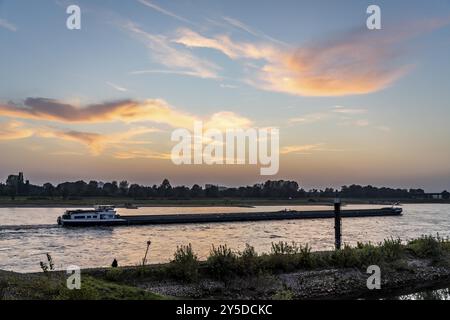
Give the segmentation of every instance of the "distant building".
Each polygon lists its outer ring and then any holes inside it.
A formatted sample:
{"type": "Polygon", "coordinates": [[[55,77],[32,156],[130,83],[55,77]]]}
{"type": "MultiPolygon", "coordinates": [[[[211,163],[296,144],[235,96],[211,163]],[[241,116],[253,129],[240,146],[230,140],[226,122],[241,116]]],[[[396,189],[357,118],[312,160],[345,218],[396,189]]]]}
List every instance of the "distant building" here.
{"type": "Polygon", "coordinates": [[[443,199],[450,199],[450,194],[449,192],[445,190],[445,192],[444,190],[441,194],[443,199]]]}
{"type": "Polygon", "coordinates": [[[224,191],[228,189],[228,187],[222,186],[211,184],[205,184],[205,190],[207,190],[213,188],[217,188],[219,192],[220,191],[224,191]]]}
{"type": "Polygon", "coordinates": [[[443,199],[443,194],[441,193],[425,193],[424,195],[425,199],[428,199],[439,200],[443,199]]]}
{"type": "Polygon", "coordinates": [[[16,192],[14,193],[18,194],[24,191],[24,186],[29,185],[29,181],[24,181],[24,176],[22,172],[18,172],[20,173],[17,175],[9,175],[6,181],[6,185],[10,188],[10,190],[16,192]]]}

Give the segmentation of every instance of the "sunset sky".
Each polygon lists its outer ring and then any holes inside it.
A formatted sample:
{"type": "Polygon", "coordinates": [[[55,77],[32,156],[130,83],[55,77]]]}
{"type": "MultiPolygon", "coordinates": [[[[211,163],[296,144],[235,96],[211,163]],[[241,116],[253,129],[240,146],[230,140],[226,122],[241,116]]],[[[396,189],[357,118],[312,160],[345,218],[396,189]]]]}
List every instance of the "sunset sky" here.
{"type": "Polygon", "coordinates": [[[168,178],[174,184],[214,183],[222,185],[247,185],[270,179],[295,179],[304,188],[338,187],[352,183],[390,186],[422,187],[429,191],[440,191],[450,188],[450,0],[412,1],[356,1],[182,0],[76,1],[54,0],[0,0],[0,181],[4,181],[8,174],[23,171],[31,183],[58,182],[69,180],[123,180],[151,185],[168,178]],[[280,172],[275,176],[260,176],[259,166],[176,166],[170,161],[171,133],[178,128],[190,128],[197,119],[214,128],[238,127],[245,128],[275,127],[280,129],[280,172]],[[371,4],[380,5],[382,14],[382,30],[368,30],[366,26],[366,8],[371,4]],[[82,30],[66,29],[66,7],[72,4],[80,5],[82,15],[82,30]]]}

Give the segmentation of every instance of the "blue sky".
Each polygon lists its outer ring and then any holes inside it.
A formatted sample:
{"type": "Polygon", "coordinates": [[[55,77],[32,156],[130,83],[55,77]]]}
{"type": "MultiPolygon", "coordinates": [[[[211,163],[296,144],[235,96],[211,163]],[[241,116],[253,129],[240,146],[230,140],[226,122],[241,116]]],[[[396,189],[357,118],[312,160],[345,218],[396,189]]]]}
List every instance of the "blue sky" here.
{"type": "MultiPolygon", "coordinates": [[[[170,131],[182,122],[172,119],[212,118],[217,114],[239,121],[246,118],[255,127],[273,126],[280,127],[282,154],[279,178],[297,179],[308,187],[361,183],[398,186],[423,186],[430,190],[450,189],[449,110],[450,58],[450,1],[243,1],[63,1],[0,1],[0,107],[0,123],[3,127],[2,149],[9,151],[2,164],[1,175],[5,176],[11,171],[24,170],[36,182],[83,177],[102,179],[124,178],[143,183],[153,183],[165,176],[178,183],[198,183],[246,184],[265,180],[251,168],[175,168],[161,155],[170,150],[170,131]],[[126,100],[144,104],[158,99],[171,111],[171,119],[155,119],[145,113],[141,121],[105,120],[69,119],[55,120],[53,115],[30,116],[28,108],[41,108],[48,100],[78,108],[126,100]],[[366,27],[366,7],[371,4],[379,4],[382,14],[382,30],[369,31],[366,27]],[[79,4],[82,14],[82,30],[66,29],[66,7],[71,4],[79,4]],[[135,140],[136,136],[129,133],[145,127],[149,129],[139,135],[152,142],[135,150],[128,143],[118,144],[118,137],[135,140]],[[30,155],[52,165],[38,166],[28,160],[30,155]],[[47,100],[33,100],[35,105],[27,105],[27,98],[39,98],[47,100]],[[67,173],[64,165],[73,164],[73,173],[67,173]],[[149,168],[157,167],[157,172],[149,172],[149,168]]],[[[61,105],[44,106],[61,113],[61,105]]]]}

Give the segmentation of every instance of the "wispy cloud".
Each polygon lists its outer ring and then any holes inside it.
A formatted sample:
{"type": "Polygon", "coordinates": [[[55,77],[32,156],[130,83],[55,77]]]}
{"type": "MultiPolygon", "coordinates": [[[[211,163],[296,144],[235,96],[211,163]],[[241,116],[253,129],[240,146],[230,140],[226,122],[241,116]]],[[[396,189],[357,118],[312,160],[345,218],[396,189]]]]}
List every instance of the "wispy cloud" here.
{"type": "Polygon", "coordinates": [[[34,134],[34,131],[27,128],[26,128],[24,123],[17,121],[11,121],[4,123],[0,123],[0,141],[24,139],[30,137],[34,134]]]}
{"type": "Polygon", "coordinates": [[[91,123],[120,121],[128,123],[141,121],[148,121],[156,123],[166,124],[175,127],[185,127],[192,124],[197,118],[184,112],[176,110],[164,101],[159,99],[149,100],[140,103],[132,100],[124,100],[104,103],[94,104],[81,108],[52,99],[40,98],[27,98],[24,102],[23,106],[12,104],[0,105],[0,111],[3,116],[19,118],[63,122],[70,123],[91,123]]]}
{"type": "Polygon", "coordinates": [[[207,37],[187,28],[181,28],[177,30],[176,38],[172,41],[190,48],[206,48],[218,50],[227,56],[232,59],[241,59],[245,58],[252,59],[260,59],[264,60],[274,58],[280,54],[278,49],[270,45],[264,44],[256,44],[249,42],[235,42],[227,35],[218,35],[214,37],[207,37]]]}
{"type": "Polygon", "coordinates": [[[109,134],[103,134],[88,132],[84,132],[76,130],[62,129],[53,127],[27,124],[17,121],[11,121],[2,124],[0,131],[0,141],[5,141],[23,139],[32,137],[57,139],[79,143],[85,145],[89,150],[92,155],[100,155],[107,147],[117,147],[148,143],[148,141],[142,140],[132,140],[137,136],[153,132],[157,132],[158,130],[154,128],[139,127],[133,128],[127,131],[109,134]]]}
{"type": "Polygon", "coordinates": [[[145,149],[138,149],[140,150],[136,150],[122,151],[114,153],[114,158],[124,160],[137,159],[141,158],[142,159],[154,159],[167,160],[171,159],[171,153],[156,152],[151,150],[145,149]]]}
{"type": "Polygon", "coordinates": [[[130,100],[125,100],[94,104],[88,105],[84,107],[79,107],[53,99],[41,98],[27,98],[22,105],[12,103],[6,104],[0,104],[0,112],[3,117],[48,121],[52,121],[66,123],[97,123],[119,121],[126,123],[141,122],[149,122],[166,125],[177,128],[191,128],[196,121],[202,121],[207,128],[223,129],[236,127],[243,128],[249,127],[253,122],[247,118],[239,115],[233,112],[225,111],[220,111],[208,116],[198,116],[175,108],[163,100],[159,99],[149,99],[142,102],[130,100]]]}
{"type": "Polygon", "coordinates": [[[48,128],[40,128],[36,133],[36,135],[45,138],[61,139],[62,140],[75,142],[83,144],[87,146],[93,155],[98,155],[104,150],[105,144],[104,146],[105,137],[99,134],[95,133],[83,132],[72,130],[66,131],[58,129],[48,128]]]}
{"type": "Polygon", "coordinates": [[[1,27],[10,31],[15,32],[19,29],[13,24],[4,19],[0,18],[0,27],[1,27]]]}
{"type": "Polygon", "coordinates": [[[322,149],[324,145],[323,143],[319,143],[315,144],[297,145],[286,146],[281,148],[280,153],[281,154],[292,154],[290,153],[299,154],[309,154],[313,151],[317,151],[322,150],[322,149]]]}
{"type": "Polygon", "coordinates": [[[190,24],[194,24],[191,21],[166,9],[162,8],[162,7],[155,4],[154,3],[147,0],[137,0],[137,1],[145,6],[157,11],[158,12],[175,19],[182,22],[190,24]]]}
{"type": "Polygon", "coordinates": [[[281,154],[294,154],[298,155],[307,154],[312,154],[312,153],[317,151],[324,152],[339,152],[344,151],[343,149],[339,149],[329,148],[323,143],[314,143],[316,144],[294,145],[286,146],[281,148],[280,153],[281,154]]]}
{"type": "MultiPolygon", "coordinates": [[[[388,33],[382,31],[369,33],[365,29],[353,30],[331,38],[320,39],[295,49],[278,45],[271,42],[265,42],[255,43],[234,41],[227,35],[205,36],[186,28],[179,29],[176,38],[172,41],[190,48],[207,48],[217,50],[234,60],[244,60],[244,66],[254,65],[250,69],[246,82],[261,89],[303,96],[338,96],[364,94],[375,92],[383,89],[389,86],[412,69],[411,65],[401,63],[402,48],[410,38],[449,24],[449,19],[434,19],[436,20],[411,23],[407,26],[392,27],[388,33]],[[248,63],[248,60],[259,60],[257,64],[248,63]]],[[[258,34],[244,24],[231,18],[225,20],[234,26],[253,34],[258,34]]],[[[340,113],[351,112],[351,110],[344,110],[340,113]]]]}
{"type": "Polygon", "coordinates": [[[359,108],[350,108],[342,106],[336,106],[325,111],[306,114],[302,116],[292,118],[287,121],[291,124],[305,124],[314,123],[326,120],[332,119],[336,121],[341,120],[340,124],[342,125],[347,124],[345,125],[353,124],[357,126],[363,126],[368,125],[367,120],[355,120],[354,117],[367,113],[367,109],[359,108]]]}
{"type": "Polygon", "coordinates": [[[289,123],[293,124],[298,123],[313,123],[321,121],[327,118],[329,118],[330,114],[328,113],[323,112],[321,113],[315,113],[307,114],[303,116],[299,117],[296,117],[289,119],[289,123]]]}
{"type": "Polygon", "coordinates": [[[344,115],[355,115],[364,114],[368,111],[366,109],[356,108],[348,108],[341,106],[336,106],[332,111],[332,112],[344,115]]]}
{"type": "MultiPolygon", "coordinates": [[[[133,23],[129,22],[125,27],[128,31],[145,45],[154,61],[169,68],[169,72],[175,72],[202,78],[219,78],[217,72],[222,68],[209,61],[197,57],[187,50],[183,50],[182,48],[177,48],[175,43],[171,42],[168,38],[162,35],[157,35],[149,33],[145,31],[133,23]]],[[[134,74],[139,74],[139,71],[134,71],[134,74]]],[[[141,72],[141,74],[149,72],[141,72]]]]}
{"type": "Polygon", "coordinates": [[[131,75],[135,75],[152,74],[160,74],[177,75],[188,76],[197,77],[200,75],[196,72],[185,71],[169,70],[159,70],[153,69],[155,70],[149,69],[151,70],[137,70],[130,72],[131,75]]]}
{"type": "Polygon", "coordinates": [[[223,17],[223,20],[227,22],[229,24],[234,27],[242,30],[256,37],[268,40],[285,46],[289,46],[288,44],[284,42],[274,38],[268,35],[261,31],[255,29],[249,26],[241,21],[234,18],[228,17],[223,17]]]}
{"type": "Polygon", "coordinates": [[[118,91],[123,92],[127,92],[128,90],[128,89],[118,85],[111,82],[106,82],[107,85],[118,91]]]}
{"type": "Polygon", "coordinates": [[[89,149],[92,155],[98,155],[104,152],[108,148],[121,148],[128,147],[131,145],[149,144],[151,142],[147,140],[136,140],[136,137],[150,133],[159,132],[159,130],[154,128],[140,127],[135,127],[123,132],[119,132],[108,134],[103,134],[87,132],[83,132],[74,130],[63,130],[55,128],[46,127],[42,127],[37,130],[37,135],[41,137],[59,139],[76,142],[86,145],[89,149]]]}
{"type": "Polygon", "coordinates": [[[224,131],[228,129],[243,129],[251,127],[253,123],[250,119],[239,115],[233,112],[225,111],[221,111],[216,113],[215,113],[205,120],[205,129],[215,129],[219,130],[224,131]]]}
{"type": "Polygon", "coordinates": [[[342,106],[336,106],[330,109],[320,112],[306,114],[298,117],[289,118],[288,123],[294,125],[309,124],[324,121],[330,120],[334,121],[337,125],[341,126],[364,127],[372,127],[380,131],[389,132],[390,128],[386,126],[382,125],[371,125],[370,120],[360,117],[363,115],[367,115],[368,110],[363,108],[350,108],[342,106]]]}

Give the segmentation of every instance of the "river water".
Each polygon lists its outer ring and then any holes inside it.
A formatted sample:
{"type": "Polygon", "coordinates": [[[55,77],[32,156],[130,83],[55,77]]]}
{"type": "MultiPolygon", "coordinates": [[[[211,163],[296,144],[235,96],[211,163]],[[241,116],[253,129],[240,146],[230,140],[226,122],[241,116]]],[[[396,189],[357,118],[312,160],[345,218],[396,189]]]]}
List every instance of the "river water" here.
{"type": "MultiPolygon", "coordinates": [[[[258,252],[269,252],[272,242],[284,241],[308,244],[315,250],[333,249],[334,243],[334,219],[301,220],[180,225],[164,225],[119,227],[61,228],[56,225],[56,220],[67,208],[0,208],[0,269],[21,272],[40,271],[39,261],[45,261],[45,254],[50,253],[57,269],[64,269],[69,265],[76,265],[82,267],[92,267],[109,266],[115,257],[121,265],[138,265],[145,253],[147,240],[152,240],[147,263],[167,262],[172,258],[177,246],[191,243],[199,258],[206,259],[212,245],[227,244],[231,249],[242,250],[247,243],[255,247],[258,252]]],[[[392,237],[406,240],[423,235],[440,235],[446,237],[450,237],[450,204],[407,204],[403,206],[404,215],[399,217],[344,218],[342,230],[343,242],[354,245],[358,242],[377,242],[392,237]]],[[[311,210],[331,210],[329,206],[265,206],[252,208],[204,207],[151,207],[134,210],[118,209],[120,215],[190,213],[276,211],[284,209],[311,210]]],[[[377,206],[365,205],[349,205],[342,209],[373,208],[377,206]]]]}

